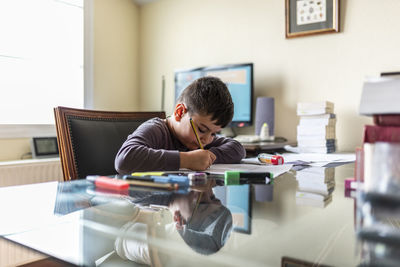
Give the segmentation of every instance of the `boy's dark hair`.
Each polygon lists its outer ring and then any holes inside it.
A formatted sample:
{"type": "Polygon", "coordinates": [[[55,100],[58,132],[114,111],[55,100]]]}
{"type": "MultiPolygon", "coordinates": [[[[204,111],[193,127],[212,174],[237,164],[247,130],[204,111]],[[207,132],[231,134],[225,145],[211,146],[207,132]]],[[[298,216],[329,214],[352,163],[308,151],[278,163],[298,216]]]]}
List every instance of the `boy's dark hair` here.
{"type": "Polygon", "coordinates": [[[218,77],[207,76],[198,79],[192,82],[189,86],[184,89],[178,99],[178,102],[185,104],[188,111],[190,114],[196,113],[204,116],[211,115],[212,117],[212,121],[216,120],[216,125],[223,127],[227,126],[232,121],[234,110],[234,105],[229,91],[226,85],[218,77]]]}
{"type": "Polygon", "coordinates": [[[179,233],[187,245],[188,245],[195,251],[201,254],[208,255],[215,253],[221,249],[225,245],[229,238],[233,228],[233,218],[229,209],[220,204],[218,208],[210,212],[209,210],[210,204],[206,203],[199,205],[198,211],[191,220],[182,230],[178,230],[179,233]]]}

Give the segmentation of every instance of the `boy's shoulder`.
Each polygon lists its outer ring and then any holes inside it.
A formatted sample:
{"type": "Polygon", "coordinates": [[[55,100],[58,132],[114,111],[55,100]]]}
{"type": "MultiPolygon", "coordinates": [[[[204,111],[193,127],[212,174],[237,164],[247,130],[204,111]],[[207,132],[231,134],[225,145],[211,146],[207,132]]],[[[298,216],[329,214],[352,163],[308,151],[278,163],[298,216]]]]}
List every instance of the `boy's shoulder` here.
{"type": "Polygon", "coordinates": [[[147,124],[161,126],[163,127],[167,125],[166,124],[165,120],[158,117],[153,117],[155,118],[152,118],[144,122],[142,125],[146,125],[147,124]]]}
{"type": "Polygon", "coordinates": [[[162,131],[160,132],[168,131],[168,127],[165,121],[166,120],[156,117],[151,119],[150,119],[141,124],[135,132],[149,132],[158,131],[156,132],[162,131]]]}

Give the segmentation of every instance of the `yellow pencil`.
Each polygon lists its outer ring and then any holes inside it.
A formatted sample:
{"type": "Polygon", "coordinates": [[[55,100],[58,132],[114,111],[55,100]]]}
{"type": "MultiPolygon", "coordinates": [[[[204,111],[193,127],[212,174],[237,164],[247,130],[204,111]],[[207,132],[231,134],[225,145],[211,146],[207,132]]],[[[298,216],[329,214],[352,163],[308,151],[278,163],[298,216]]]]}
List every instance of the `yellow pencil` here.
{"type": "Polygon", "coordinates": [[[190,120],[191,126],[192,128],[194,133],[199,145],[201,149],[204,149],[200,139],[197,132],[193,121],[191,117],[190,120]]]}

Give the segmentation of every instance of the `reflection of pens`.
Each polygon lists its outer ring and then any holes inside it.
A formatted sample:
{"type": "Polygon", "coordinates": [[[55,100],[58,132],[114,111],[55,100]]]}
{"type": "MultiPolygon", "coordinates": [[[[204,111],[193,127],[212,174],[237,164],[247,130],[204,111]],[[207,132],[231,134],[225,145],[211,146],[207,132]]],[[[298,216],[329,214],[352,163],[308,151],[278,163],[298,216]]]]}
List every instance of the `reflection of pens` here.
{"type": "Polygon", "coordinates": [[[161,189],[171,190],[175,190],[179,188],[179,185],[175,183],[176,184],[166,183],[161,183],[141,181],[135,180],[136,181],[131,181],[115,179],[103,176],[87,176],[86,179],[95,183],[96,187],[98,187],[113,190],[126,190],[128,189],[130,185],[136,186],[149,187],[161,189]]]}
{"type": "Polygon", "coordinates": [[[128,190],[129,186],[130,185],[126,182],[122,180],[114,179],[108,177],[102,176],[88,176],[87,175],[86,180],[93,182],[96,186],[97,187],[110,190],[128,190]]]}
{"type": "Polygon", "coordinates": [[[139,186],[156,188],[160,189],[173,190],[177,190],[179,187],[179,185],[175,183],[176,184],[169,183],[165,183],[149,182],[136,180],[133,180],[129,181],[125,181],[130,185],[139,186]]]}
{"type": "Polygon", "coordinates": [[[174,175],[162,176],[152,175],[140,176],[124,175],[123,178],[124,180],[133,181],[141,181],[159,183],[170,183],[175,184],[175,183],[181,186],[189,186],[189,178],[186,176],[174,175]]]}
{"type": "Polygon", "coordinates": [[[190,120],[191,126],[196,138],[201,149],[204,149],[200,139],[197,132],[193,121],[191,117],[190,120]]]}

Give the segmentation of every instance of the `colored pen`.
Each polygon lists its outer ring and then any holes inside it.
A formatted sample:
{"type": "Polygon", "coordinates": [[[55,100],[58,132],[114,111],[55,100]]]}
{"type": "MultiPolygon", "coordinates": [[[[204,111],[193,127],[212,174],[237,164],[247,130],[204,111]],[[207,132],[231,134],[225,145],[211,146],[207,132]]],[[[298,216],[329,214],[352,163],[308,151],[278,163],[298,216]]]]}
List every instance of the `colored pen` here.
{"type": "Polygon", "coordinates": [[[188,178],[190,182],[191,185],[198,185],[205,184],[207,181],[207,174],[202,172],[198,172],[200,173],[192,173],[188,174],[188,178]]]}
{"type": "Polygon", "coordinates": [[[150,175],[140,176],[127,175],[123,175],[122,178],[124,180],[134,180],[145,181],[149,181],[151,182],[155,180],[153,179],[152,179],[150,175]]]}
{"type": "Polygon", "coordinates": [[[204,149],[200,139],[199,137],[193,121],[191,117],[190,120],[191,126],[196,138],[201,149],[204,149]]]}
{"type": "Polygon", "coordinates": [[[189,180],[187,176],[169,175],[167,176],[150,176],[150,178],[152,178],[154,182],[159,183],[175,183],[181,186],[189,186],[189,180]]]}
{"type": "Polygon", "coordinates": [[[236,184],[240,184],[240,178],[244,178],[253,179],[251,178],[258,179],[265,179],[266,183],[269,182],[267,179],[272,181],[273,183],[273,174],[269,172],[249,172],[231,171],[225,171],[225,185],[236,184]]]}
{"type": "Polygon", "coordinates": [[[168,171],[151,171],[149,172],[134,172],[129,175],[132,176],[138,177],[153,176],[163,176],[174,175],[187,176],[189,172],[179,171],[180,172],[168,171]]]}
{"type": "Polygon", "coordinates": [[[273,174],[269,172],[251,172],[233,171],[225,171],[225,179],[226,177],[239,178],[273,178],[273,174]]]}
{"type": "Polygon", "coordinates": [[[175,183],[176,184],[168,183],[162,183],[133,180],[132,181],[116,179],[111,178],[103,176],[88,176],[85,178],[89,181],[93,181],[96,186],[96,187],[103,188],[111,190],[128,190],[130,185],[155,188],[170,190],[175,190],[179,188],[179,185],[175,183]]]}
{"type": "Polygon", "coordinates": [[[148,182],[163,183],[176,183],[181,186],[189,186],[189,180],[187,176],[177,175],[174,174],[170,174],[166,176],[164,175],[146,175],[142,176],[128,175],[124,175],[122,178],[125,180],[144,181],[148,182]]]}
{"type": "Polygon", "coordinates": [[[158,172],[135,172],[130,175],[132,176],[141,177],[148,176],[153,176],[151,175],[159,176],[167,174],[165,173],[167,172],[160,171],[158,172]]]}
{"type": "Polygon", "coordinates": [[[124,190],[128,190],[129,186],[129,184],[125,181],[111,178],[104,176],[88,176],[87,175],[86,180],[93,182],[96,186],[97,187],[106,189],[111,190],[120,190],[118,191],[124,190]]]}
{"type": "Polygon", "coordinates": [[[155,188],[160,189],[173,190],[175,190],[179,189],[179,186],[176,182],[175,184],[169,183],[164,183],[150,182],[134,180],[130,180],[132,181],[124,181],[130,185],[138,186],[155,188]]]}
{"type": "Polygon", "coordinates": [[[247,178],[231,179],[227,179],[224,181],[224,185],[233,185],[252,184],[270,184],[270,181],[272,184],[272,180],[266,177],[264,178],[249,179],[247,178]]]}
{"type": "Polygon", "coordinates": [[[264,153],[262,153],[257,156],[259,157],[257,157],[260,162],[263,163],[274,165],[281,165],[284,163],[284,159],[282,156],[278,155],[272,155],[264,153]]]}

